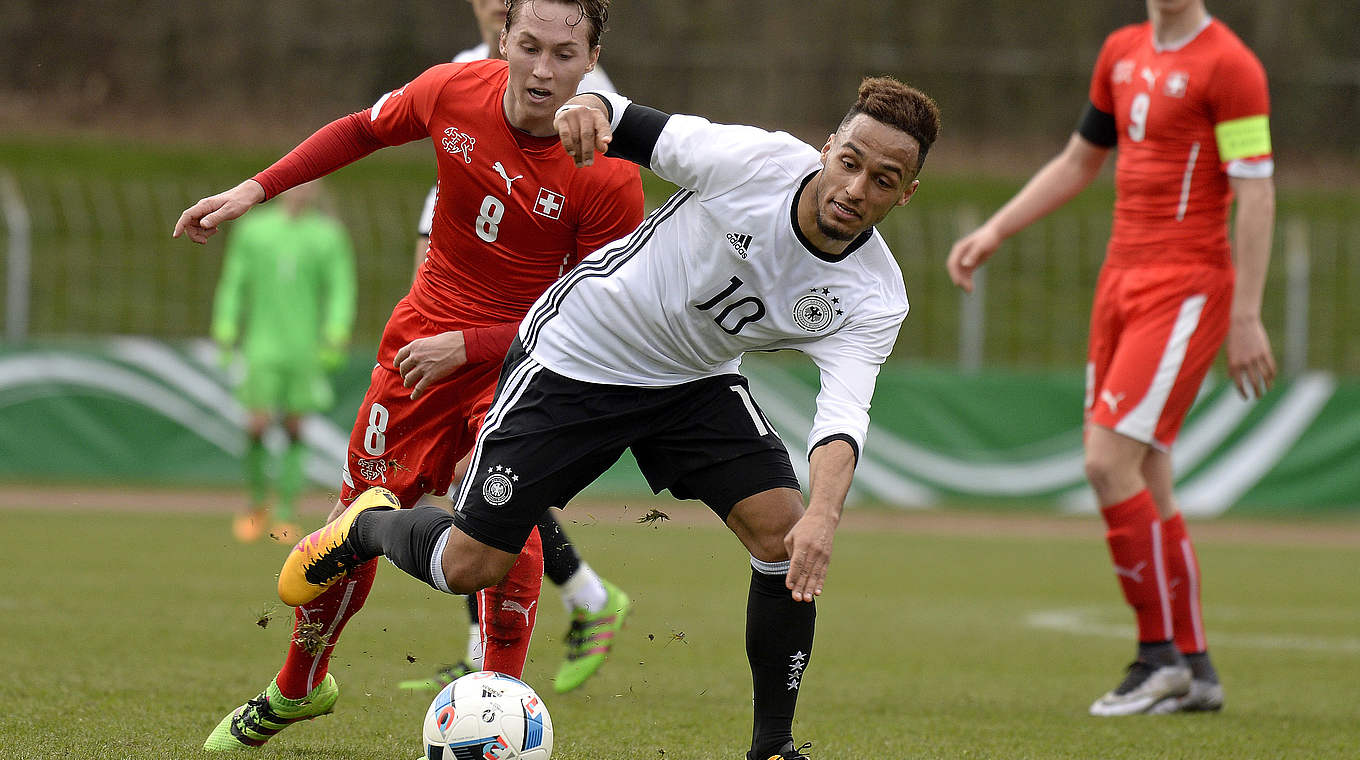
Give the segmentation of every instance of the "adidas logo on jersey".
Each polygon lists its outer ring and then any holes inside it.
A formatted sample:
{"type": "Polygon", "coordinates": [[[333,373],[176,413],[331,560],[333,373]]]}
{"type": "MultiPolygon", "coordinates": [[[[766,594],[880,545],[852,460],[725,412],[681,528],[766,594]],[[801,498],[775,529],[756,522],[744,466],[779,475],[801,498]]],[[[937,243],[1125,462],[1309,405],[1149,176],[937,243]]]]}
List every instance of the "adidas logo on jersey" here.
{"type": "Polygon", "coordinates": [[[744,259],[748,257],[748,247],[753,239],[751,235],[734,233],[727,233],[726,239],[737,253],[744,259]]]}

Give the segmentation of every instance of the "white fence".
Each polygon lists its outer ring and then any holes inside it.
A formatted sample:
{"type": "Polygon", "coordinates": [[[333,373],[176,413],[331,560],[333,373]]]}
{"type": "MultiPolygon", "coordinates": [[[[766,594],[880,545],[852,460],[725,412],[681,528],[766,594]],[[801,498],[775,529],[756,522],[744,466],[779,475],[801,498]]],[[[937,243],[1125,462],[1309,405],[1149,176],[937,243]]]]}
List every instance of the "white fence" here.
{"type": "MultiPolygon", "coordinates": [[[[131,334],[176,338],[206,335],[212,295],[221,264],[221,234],[203,248],[169,236],[181,208],[228,183],[190,182],[175,178],[115,178],[67,173],[14,175],[0,168],[0,229],[5,239],[5,336],[8,341],[68,335],[131,334]]],[[[918,199],[907,209],[890,216],[881,229],[900,258],[913,309],[898,345],[898,357],[953,363],[972,371],[986,366],[1073,367],[1083,362],[1089,304],[1109,228],[1108,205],[1090,203],[1059,211],[1017,236],[986,266],[975,296],[966,297],[949,282],[943,266],[950,244],[992,210],[968,201],[918,199]]],[[[1360,375],[1360,346],[1352,327],[1360,322],[1360,216],[1342,206],[1338,210],[1294,209],[1282,212],[1267,291],[1265,320],[1283,367],[1294,375],[1309,367],[1360,375]]],[[[335,182],[332,187],[336,212],[355,238],[360,282],[358,341],[374,343],[392,306],[409,286],[415,218],[426,188],[422,180],[387,178],[335,182]]]]}

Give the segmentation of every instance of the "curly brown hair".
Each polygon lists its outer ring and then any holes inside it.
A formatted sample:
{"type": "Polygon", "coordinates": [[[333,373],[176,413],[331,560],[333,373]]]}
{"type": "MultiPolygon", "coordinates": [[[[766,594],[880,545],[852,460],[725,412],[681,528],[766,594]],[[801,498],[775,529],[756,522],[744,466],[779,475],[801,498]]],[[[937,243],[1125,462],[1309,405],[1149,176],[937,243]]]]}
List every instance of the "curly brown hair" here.
{"type": "MultiPolygon", "coordinates": [[[[581,17],[573,23],[578,24],[587,19],[590,23],[590,31],[587,36],[589,45],[592,49],[598,46],[600,39],[606,28],[609,12],[610,0],[546,0],[567,5],[575,5],[581,10],[581,17]]],[[[505,28],[507,32],[513,24],[520,9],[526,5],[531,5],[538,0],[506,0],[507,14],[505,28]]]]}
{"type": "Polygon", "coordinates": [[[918,161],[916,171],[920,171],[929,149],[937,138],[940,128],[940,111],[934,100],[924,93],[889,76],[865,77],[859,87],[857,100],[844,117],[838,129],[843,127],[857,115],[864,114],[882,123],[900,130],[915,138],[919,145],[918,161]]]}

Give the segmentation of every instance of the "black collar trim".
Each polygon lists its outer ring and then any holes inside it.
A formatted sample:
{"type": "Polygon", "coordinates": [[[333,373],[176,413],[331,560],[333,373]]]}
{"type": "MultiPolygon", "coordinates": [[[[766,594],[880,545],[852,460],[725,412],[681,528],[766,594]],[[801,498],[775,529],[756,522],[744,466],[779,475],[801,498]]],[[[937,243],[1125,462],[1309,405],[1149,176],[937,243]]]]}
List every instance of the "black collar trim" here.
{"type": "Polygon", "coordinates": [[[873,227],[867,229],[854,239],[841,254],[829,254],[816,247],[802,232],[798,223],[797,212],[802,194],[811,180],[818,172],[814,171],[803,180],[794,196],[790,211],[790,220],[794,234],[807,251],[817,258],[830,263],[836,263],[846,259],[869,240],[873,233],[873,227]]]}

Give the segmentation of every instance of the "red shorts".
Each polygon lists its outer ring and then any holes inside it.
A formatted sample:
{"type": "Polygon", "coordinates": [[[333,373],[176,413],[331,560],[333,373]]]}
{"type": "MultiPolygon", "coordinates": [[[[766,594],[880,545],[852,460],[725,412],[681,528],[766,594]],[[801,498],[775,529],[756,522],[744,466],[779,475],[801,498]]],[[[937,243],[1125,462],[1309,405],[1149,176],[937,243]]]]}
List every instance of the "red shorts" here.
{"type": "Polygon", "coordinates": [[[404,506],[412,506],[424,493],[443,494],[448,491],[456,463],[470,450],[494,395],[502,362],[487,362],[465,365],[428,389],[414,402],[394,366],[396,352],[413,340],[450,330],[423,317],[404,298],[396,307],[385,328],[366,396],[358,411],[347,453],[340,499],[347,504],[369,487],[382,486],[392,491],[404,506]]]}
{"type": "Polygon", "coordinates": [[[1170,449],[1228,331],[1234,276],[1232,269],[1192,265],[1138,268],[1104,267],[1100,275],[1092,310],[1086,384],[1086,421],[1164,450],[1170,449]]]}

